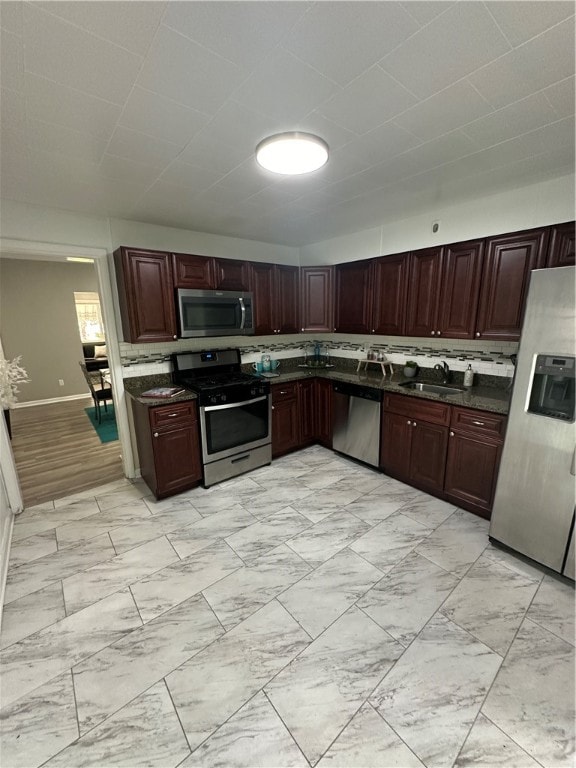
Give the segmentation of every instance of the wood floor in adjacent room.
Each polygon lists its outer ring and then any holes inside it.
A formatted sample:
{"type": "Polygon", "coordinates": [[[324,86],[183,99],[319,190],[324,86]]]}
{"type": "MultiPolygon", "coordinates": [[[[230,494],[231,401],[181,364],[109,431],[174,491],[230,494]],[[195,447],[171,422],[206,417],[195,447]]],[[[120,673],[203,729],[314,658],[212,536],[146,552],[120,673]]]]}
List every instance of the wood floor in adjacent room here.
{"type": "Polygon", "coordinates": [[[91,398],[11,410],[12,444],[21,488],[26,507],[73,494],[124,477],[121,457],[121,446],[119,441],[102,444],[84,410],[92,404],[91,398]]]}

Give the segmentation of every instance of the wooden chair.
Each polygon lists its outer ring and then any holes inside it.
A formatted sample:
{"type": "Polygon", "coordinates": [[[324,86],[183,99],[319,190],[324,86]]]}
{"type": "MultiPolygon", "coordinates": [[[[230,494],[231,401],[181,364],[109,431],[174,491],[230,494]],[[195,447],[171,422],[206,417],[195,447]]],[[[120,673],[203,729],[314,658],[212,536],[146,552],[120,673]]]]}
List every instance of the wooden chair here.
{"type": "Polygon", "coordinates": [[[101,404],[104,403],[105,412],[107,412],[107,400],[112,401],[112,392],[111,387],[105,384],[101,370],[93,371],[88,371],[85,363],[81,360],[79,364],[89,387],[96,411],[99,425],[101,422],[101,404]]]}

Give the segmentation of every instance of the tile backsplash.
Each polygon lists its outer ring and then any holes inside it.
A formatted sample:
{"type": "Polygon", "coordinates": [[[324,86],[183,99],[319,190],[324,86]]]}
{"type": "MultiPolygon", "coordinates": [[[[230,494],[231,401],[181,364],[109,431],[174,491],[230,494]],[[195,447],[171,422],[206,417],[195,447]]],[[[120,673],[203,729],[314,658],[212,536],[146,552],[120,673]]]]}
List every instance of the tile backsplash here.
{"type": "Polygon", "coordinates": [[[207,338],[183,340],[158,344],[142,344],[138,345],[121,342],[120,347],[124,378],[170,372],[169,354],[204,349],[240,348],[243,363],[258,361],[263,353],[269,353],[278,360],[304,356],[306,349],[310,354],[316,341],[326,351],[335,356],[354,359],[365,358],[368,349],[382,351],[390,362],[400,364],[412,359],[422,367],[431,367],[440,360],[445,360],[453,371],[465,371],[470,363],[475,372],[494,376],[513,377],[514,368],[510,356],[517,353],[518,342],[497,342],[474,340],[440,339],[342,334],[326,334],[319,337],[309,333],[281,336],[207,338]]]}

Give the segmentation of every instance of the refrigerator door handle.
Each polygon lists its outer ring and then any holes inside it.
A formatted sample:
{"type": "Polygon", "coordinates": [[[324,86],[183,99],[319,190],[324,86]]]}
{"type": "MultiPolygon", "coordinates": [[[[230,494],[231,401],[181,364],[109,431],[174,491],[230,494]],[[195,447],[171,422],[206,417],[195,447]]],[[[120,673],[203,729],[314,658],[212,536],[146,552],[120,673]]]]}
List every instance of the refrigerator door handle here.
{"type": "Polygon", "coordinates": [[[576,446],[575,446],[573,454],[570,472],[572,476],[576,476],[576,446]]]}

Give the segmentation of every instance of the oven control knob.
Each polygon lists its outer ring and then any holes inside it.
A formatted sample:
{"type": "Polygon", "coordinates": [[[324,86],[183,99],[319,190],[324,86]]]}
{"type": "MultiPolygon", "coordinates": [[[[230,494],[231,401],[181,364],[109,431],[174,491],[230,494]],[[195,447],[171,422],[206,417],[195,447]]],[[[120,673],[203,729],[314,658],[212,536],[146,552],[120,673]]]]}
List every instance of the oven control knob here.
{"type": "Polygon", "coordinates": [[[211,396],[210,398],[210,402],[213,403],[217,403],[218,399],[216,396],[211,396]]]}
{"type": "Polygon", "coordinates": [[[222,393],[220,397],[221,402],[226,402],[227,398],[226,394],[222,393]]]}

